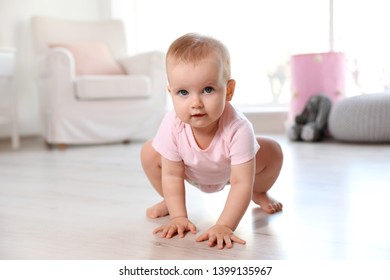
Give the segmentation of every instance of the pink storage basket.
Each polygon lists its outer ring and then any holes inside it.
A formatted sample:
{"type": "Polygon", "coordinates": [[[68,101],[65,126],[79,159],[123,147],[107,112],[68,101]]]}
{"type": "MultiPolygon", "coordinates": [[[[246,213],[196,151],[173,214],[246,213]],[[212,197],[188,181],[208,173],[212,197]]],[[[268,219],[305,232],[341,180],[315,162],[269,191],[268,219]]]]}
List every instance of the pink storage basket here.
{"type": "Polygon", "coordinates": [[[300,54],[291,57],[291,85],[292,97],[289,118],[289,122],[293,122],[296,115],[300,114],[310,97],[317,94],[324,94],[328,96],[333,103],[340,99],[344,95],[345,85],[345,56],[343,53],[331,52],[326,53],[300,54]]]}

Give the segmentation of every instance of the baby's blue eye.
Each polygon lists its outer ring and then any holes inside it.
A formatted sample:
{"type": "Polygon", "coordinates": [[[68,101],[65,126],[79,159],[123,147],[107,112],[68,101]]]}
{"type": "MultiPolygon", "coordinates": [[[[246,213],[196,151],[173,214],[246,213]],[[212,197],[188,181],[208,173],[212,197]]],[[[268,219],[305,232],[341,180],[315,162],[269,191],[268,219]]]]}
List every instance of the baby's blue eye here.
{"type": "Polygon", "coordinates": [[[179,90],[178,93],[178,95],[185,96],[189,94],[187,90],[179,90]]]}
{"type": "Polygon", "coordinates": [[[211,87],[205,87],[203,91],[204,93],[209,94],[213,92],[215,90],[211,87]]]}

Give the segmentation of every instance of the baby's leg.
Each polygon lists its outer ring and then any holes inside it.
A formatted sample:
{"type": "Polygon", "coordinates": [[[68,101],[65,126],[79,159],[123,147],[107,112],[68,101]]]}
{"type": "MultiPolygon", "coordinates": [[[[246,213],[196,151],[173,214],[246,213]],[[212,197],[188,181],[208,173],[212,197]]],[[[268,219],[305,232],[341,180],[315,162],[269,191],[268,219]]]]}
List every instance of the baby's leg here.
{"type": "MultiPolygon", "coordinates": [[[[161,155],[157,152],[155,150],[152,146],[152,141],[150,140],[143,145],[141,152],[141,162],[145,173],[152,185],[163,198],[162,184],[161,171],[161,155]]],[[[146,213],[149,218],[156,218],[168,215],[168,210],[165,204],[164,199],[162,201],[147,209],[146,213]]]]}
{"type": "Polygon", "coordinates": [[[272,187],[279,175],[282,167],[283,161],[283,153],[279,144],[275,141],[271,139],[261,137],[257,139],[261,147],[256,156],[256,172],[252,200],[268,213],[274,213],[282,210],[283,205],[279,202],[272,198],[267,194],[268,190],[272,187]]]}

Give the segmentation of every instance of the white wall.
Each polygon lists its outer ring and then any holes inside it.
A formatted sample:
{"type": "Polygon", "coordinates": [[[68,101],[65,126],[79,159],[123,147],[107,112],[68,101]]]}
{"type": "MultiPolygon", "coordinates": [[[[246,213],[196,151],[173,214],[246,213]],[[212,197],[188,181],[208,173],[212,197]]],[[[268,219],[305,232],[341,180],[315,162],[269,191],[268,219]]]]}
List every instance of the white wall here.
{"type": "MultiPolygon", "coordinates": [[[[29,26],[29,21],[32,15],[43,15],[67,19],[88,20],[92,20],[110,17],[111,13],[111,0],[105,0],[22,0],[0,0],[0,46],[12,47],[17,49],[16,68],[16,74],[15,78],[18,101],[18,111],[20,130],[22,136],[39,135],[41,132],[39,117],[37,91],[34,83],[31,37],[29,26]]],[[[4,137],[9,136],[9,128],[0,124],[0,137],[4,137]]]]}

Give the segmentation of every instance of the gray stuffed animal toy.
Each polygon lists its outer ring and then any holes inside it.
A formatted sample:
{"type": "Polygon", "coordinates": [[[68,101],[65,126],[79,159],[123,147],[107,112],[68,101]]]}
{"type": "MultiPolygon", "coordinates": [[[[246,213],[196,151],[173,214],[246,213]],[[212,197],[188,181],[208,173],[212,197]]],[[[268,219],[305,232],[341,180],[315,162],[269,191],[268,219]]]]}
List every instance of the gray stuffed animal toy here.
{"type": "Polygon", "coordinates": [[[302,140],[302,141],[311,142],[318,141],[322,140],[325,134],[327,127],[327,123],[332,104],[331,100],[326,96],[322,94],[318,94],[311,97],[308,101],[303,110],[301,114],[297,115],[295,118],[295,122],[288,130],[288,135],[289,139],[293,141],[297,141],[302,140]]]}

